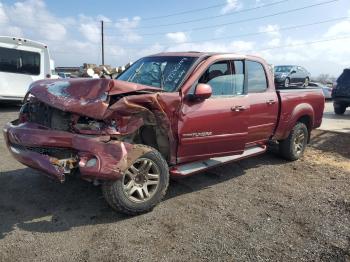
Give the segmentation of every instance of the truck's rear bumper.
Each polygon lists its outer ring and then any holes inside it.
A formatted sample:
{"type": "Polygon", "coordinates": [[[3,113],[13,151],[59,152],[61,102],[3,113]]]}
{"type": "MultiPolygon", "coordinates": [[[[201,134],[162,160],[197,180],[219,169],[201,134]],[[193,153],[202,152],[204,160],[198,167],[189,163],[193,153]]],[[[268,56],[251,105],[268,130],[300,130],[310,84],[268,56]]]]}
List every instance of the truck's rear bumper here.
{"type": "Polygon", "coordinates": [[[65,178],[65,174],[75,167],[79,167],[82,178],[89,179],[115,180],[121,177],[122,172],[129,167],[132,162],[137,158],[148,151],[149,149],[120,141],[112,140],[107,136],[87,136],[61,131],[49,129],[33,123],[28,123],[18,124],[14,121],[5,126],[3,130],[4,135],[7,146],[14,158],[25,165],[44,172],[51,177],[63,182],[65,178]],[[58,158],[50,155],[50,150],[57,150],[73,152],[71,157],[63,159],[58,158]]]}
{"type": "Polygon", "coordinates": [[[350,105],[350,97],[334,97],[333,100],[333,102],[346,105],[350,105]]]}

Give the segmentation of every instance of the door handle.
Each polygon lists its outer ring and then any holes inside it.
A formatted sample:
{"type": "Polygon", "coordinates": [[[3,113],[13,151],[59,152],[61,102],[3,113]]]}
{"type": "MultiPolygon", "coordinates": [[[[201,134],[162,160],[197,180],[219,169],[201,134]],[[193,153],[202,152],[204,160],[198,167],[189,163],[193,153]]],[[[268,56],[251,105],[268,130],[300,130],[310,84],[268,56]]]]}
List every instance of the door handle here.
{"type": "Polygon", "coordinates": [[[233,106],[232,108],[231,106],[231,111],[232,111],[238,112],[246,110],[246,107],[244,106],[233,106]]]}
{"type": "Polygon", "coordinates": [[[269,105],[275,104],[277,102],[274,100],[268,100],[266,103],[269,105]]]}

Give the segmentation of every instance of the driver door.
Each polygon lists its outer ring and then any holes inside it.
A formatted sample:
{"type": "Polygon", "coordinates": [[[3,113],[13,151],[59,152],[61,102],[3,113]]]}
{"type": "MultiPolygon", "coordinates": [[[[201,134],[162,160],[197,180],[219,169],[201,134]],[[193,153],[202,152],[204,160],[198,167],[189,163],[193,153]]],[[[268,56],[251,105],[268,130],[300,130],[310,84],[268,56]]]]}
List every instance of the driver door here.
{"type": "Polygon", "coordinates": [[[178,163],[183,162],[201,160],[219,156],[238,154],[243,153],[245,147],[248,134],[249,105],[244,89],[245,78],[244,69],[244,61],[225,61],[216,62],[210,66],[199,79],[197,83],[202,83],[209,84],[212,89],[212,96],[206,100],[195,101],[185,98],[180,113],[178,128],[179,139],[178,152],[178,163]]]}

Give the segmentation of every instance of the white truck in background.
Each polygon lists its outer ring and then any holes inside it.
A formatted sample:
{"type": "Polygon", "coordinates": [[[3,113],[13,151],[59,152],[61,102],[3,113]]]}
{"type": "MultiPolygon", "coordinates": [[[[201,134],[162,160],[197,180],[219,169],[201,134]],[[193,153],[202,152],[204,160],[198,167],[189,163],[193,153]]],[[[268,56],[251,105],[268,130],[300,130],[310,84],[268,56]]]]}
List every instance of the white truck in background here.
{"type": "Polygon", "coordinates": [[[51,67],[52,61],[50,61],[50,57],[47,45],[26,39],[6,36],[0,36],[0,101],[18,101],[22,100],[27,92],[29,85],[33,82],[41,79],[50,78],[52,69],[51,67]]]}

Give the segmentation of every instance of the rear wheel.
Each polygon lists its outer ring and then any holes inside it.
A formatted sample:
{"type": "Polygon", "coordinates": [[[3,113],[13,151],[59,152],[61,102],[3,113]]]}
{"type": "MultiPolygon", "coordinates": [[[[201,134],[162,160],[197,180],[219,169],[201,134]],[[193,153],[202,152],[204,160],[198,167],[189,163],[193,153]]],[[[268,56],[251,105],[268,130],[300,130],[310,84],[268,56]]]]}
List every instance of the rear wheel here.
{"type": "Polygon", "coordinates": [[[153,149],[151,151],[143,155],[139,158],[135,160],[133,164],[125,171],[122,178],[116,181],[105,182],[102,187],[103,193],[106,200],[111,207],[117,211],[131,215],[135,215],[151,211],[162,199],[166,193],[169,181],[169,175],[168,166],[165,160],[157,150],[153,149]]]}
{"type": "Polygon", "coordinates": [[[290,86],[290,79],[287,77],[284,82],[284,87],[287,88],[290,86]]]}
{"type": "Polygon", "coordinates": [[[299,159],[303,155],[305,148],[307,144],[308,136],[308,130],[305,124],[300,122],[298,122],[294,127],[290,133],[287,139],[280,141],[279,147],[279,151],[282,157],[283,157],[288,160],[292,160],[293,161],[299,159]]]}
{"type": "Polygon", "coordinates": [[[344,114],[346,110],[346,106],[338,103],[334,103],[333,106],[334,106],[334,110],[335,114],[342,115],[344,114]]]}

